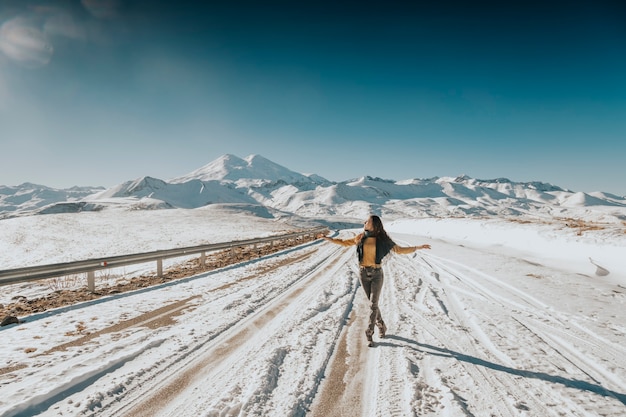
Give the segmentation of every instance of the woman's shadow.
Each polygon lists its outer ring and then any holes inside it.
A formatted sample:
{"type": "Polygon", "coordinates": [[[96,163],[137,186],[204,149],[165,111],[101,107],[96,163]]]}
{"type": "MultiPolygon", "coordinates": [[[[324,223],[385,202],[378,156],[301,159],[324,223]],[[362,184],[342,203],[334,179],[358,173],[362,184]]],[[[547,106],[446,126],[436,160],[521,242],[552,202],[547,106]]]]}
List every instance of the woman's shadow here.
{"type": "Polygon", "coordinates": [[[517,369],[487,361],[482,359],[457,352],[447,349],[422,343],[402,337],[393,335],[387,335],[384,340],[378,343],[379,346],[398,347],[408,347],[422,353],[447,358],[452,358],[464,362],[521,377],[537,379],[553,383],[561,384],[567,387],[595,393],[606,397],[610,397],[616,399],[626,406],[626,394],[613,391],[605,388],[598,384],[588,382],[545,373],[517,369]],[[394,343],[393,340],[403,343],[394,343]]]}

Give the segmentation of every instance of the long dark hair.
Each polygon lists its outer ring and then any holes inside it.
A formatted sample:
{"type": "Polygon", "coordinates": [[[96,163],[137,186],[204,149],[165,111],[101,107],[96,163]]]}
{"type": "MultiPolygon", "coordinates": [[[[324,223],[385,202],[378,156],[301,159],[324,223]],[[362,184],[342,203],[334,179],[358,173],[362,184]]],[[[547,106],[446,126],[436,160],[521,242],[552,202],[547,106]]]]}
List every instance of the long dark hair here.
{"type": "Polygon", "coordinates": [[[371,215],[370,218],[372,222],[374,228],[373,233],[374,236],[383,240],[386,241],[391,239],[388,235],[384,228],[382,221],[379,216],[375,215],[371,215]]]}
{"type": "Polygon", "coordinates": [[[387,254],[396,244],[389,236],[385,230],[382,221],[379,216],[375,215],[371,215],[370,218],[372,222],[374,230],[373,229],[372,235],[382,242],[383,246],[382,245],[384,255],[383,256],[387,254]]]}

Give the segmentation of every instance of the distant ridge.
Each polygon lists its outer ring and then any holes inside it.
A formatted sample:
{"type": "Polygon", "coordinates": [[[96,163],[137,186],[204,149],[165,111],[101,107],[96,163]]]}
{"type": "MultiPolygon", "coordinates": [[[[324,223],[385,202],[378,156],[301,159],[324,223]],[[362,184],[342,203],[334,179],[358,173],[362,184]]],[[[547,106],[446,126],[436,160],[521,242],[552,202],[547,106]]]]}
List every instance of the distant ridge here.
{"type": "Polygon", "coordinates": [[[128,181],[107,189],[100,187],[76,187],[66,190],[59,190],[27,183],[16,187],[0,186],[0,218],[37,214],[104,210],[109,209],[159,209],[178,208],[191,209],[213,204],[243,204],[264,206],[277,212],[311,218],[330,218],[361,219],[372,213],[383,215],[387,218],[413,217],[488,216],[575,216],[581,210],[594,212],[599,221],[618,222],[626,221],[626,198],[600,192],[589,193],[575,192],[544,182],[514,182],[506,178],[476,179],[463,175],[455,177],[414,178],[399,181],[366,176],[334,183],[314,174],[306,175],[290,170],[259,155],[253,155],[243,158],[227,154],[189,173],[166,181],[148,176],[128,181]]]}
{"type": "Polygon", "coordinates": [[[7,214],[14,213],[12,214],[30,213],[56,203],[60,203],[78,201],[97,192],[104,190],[104,187],[81,187],[75,186],[68,189],[57,189],[37,184],[27,182],[16,186],[6,186],[0,185],[0,218],[7,214]]]}

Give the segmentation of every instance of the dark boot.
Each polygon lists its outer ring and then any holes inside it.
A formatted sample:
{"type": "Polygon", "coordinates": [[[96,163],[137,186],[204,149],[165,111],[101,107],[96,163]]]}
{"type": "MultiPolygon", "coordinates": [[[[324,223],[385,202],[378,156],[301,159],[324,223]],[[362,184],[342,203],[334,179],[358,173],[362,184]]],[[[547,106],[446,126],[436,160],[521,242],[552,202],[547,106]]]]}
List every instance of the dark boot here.
{"type": "Polygon", "coordinates": [[[367,329],[365,332],[367,340],[368,340],[368,346],[370,347],[374,347],[375,345],[374,341],[373,340],[373,333],[374,333],[373,329],[367,329]]]}
{"type": "Polygon", "coordinates": [[[379,330],[379,334],[380,338],[385,338],[387,328],[384,322],[382,320],[377,323],[377,325],[379,330]]]}

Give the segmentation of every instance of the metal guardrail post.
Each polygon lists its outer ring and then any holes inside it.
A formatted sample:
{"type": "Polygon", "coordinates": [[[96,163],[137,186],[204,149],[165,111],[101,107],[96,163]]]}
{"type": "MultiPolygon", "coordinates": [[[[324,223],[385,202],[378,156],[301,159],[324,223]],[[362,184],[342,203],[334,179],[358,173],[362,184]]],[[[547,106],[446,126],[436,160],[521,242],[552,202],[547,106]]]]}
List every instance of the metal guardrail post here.
{"type": "Polygon", "coordinates": [[[87,273],[87,286],[89,291],[93,293],[95,292],[95,271],[90,271],[88,272],[87,273]]]}
{"type": "Polygon", "coordinates": [[[157,276],[159,277],[163,277],[163,262],[162,258],[158,258],[160,259],[157,259],[157,276]]]}

